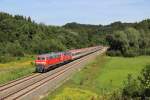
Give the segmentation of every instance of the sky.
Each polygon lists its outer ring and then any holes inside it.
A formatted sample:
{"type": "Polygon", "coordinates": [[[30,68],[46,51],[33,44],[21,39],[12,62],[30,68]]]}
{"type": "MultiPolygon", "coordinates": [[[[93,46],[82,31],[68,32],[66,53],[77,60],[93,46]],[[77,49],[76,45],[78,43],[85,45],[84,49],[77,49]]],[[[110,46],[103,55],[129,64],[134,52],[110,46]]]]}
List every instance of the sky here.
{"type": "Polygon", "coordinates": [[[150,0],[0,0],[0,12],[6,12],[14,15],[17,14],[25,16],[30,16],[35,22],[39,23],[43,23],[49,25],[63,25],[70,22],[76,22],[84,24],[97,24],[95,25],[101,24],[105,25],[116,21],[129,22],[136,22],[140,21],[144,19],[150,18],[150,0]]]}

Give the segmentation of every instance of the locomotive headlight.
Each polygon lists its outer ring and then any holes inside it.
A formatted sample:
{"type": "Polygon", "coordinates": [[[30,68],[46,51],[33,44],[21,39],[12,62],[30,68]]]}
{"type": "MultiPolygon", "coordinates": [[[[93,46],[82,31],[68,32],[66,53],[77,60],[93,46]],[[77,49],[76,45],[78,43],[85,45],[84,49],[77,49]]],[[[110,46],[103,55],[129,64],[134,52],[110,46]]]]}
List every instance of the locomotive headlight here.
{"type": "Polygon", "coordinates": [[[46,64],[46,62],[41,62],[41,64],[46,64]]]}
{"type": "Polygon", "coordinates": [[[46,62],[36,62],[36,64],[46,64],[46,62]]]}

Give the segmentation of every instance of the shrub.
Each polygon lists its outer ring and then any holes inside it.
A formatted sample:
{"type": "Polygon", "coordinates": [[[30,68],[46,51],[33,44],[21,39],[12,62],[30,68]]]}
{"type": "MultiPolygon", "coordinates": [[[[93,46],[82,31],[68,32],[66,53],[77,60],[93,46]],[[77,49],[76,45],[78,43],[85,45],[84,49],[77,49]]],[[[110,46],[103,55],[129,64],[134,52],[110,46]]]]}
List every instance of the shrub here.
{"type": "Polygon", "coordinates": [[[150,65],[146,66],[142,71],[142,75],[138,78],[140,80],[141,86],[141,92],[142,94],[141,95],[148,97],[150,97],[150,65]]]}
{"type": "Polygon", "coordinates": [[[150,65],[149,65],[145,67],[142,71],[141,75],[136,79],[135,79],[130,75],[128,75],[128,78],[126,83],[125,81],[125,86],[123,87],[122,94],[123,98],[128,99],[139,98],[143,100],[145,100],[145,98],[150,98],[150,65]]]}
{"type": "Polygon", "coordinates": [[[146,50],[146,55],[150,55],[150,48],[149,48],[147,49],[146,50]]]}
{"type": "Polygon", "coordinates": [[[150,48],[146,48],[144,49],[140,49],[139,51],[141,55],[150,55],[150,48]]]}
{"type": "Polygon", "coordinates": [[[129,74],[127,80],[128,81],[124,83],[125,85],[124,89],[123,87],[122,96],[125,97],[131,98],[138,97],[140,95],[139,92],[140,87],[139,82],[139,81],[133,78],[132,75],[129,74]]]}
{"type": "Polygon", "coordinates": [[[30,63],[32,66],[36,64],[33,62],[30,63]]]}
{"type": "Polygon", "coordinates": [[[110,50],[109,52],[108,50],[106,54],[109,56],[122,56],[121,52],[119,50],[113,51],[115,50],[110,50]]]}
{"type": "Polygon", "coordinates": [[[139,54],[138,50],[134,49],[130,49],[126,51],[123,55],[126,57],[134,57],[139,55],[139,54]]]}
{"type": "Polygon", "coordinates": [[[9,62],[13,60],[13,57],[0,56],[0,63],[4,63],[9,62]]]}

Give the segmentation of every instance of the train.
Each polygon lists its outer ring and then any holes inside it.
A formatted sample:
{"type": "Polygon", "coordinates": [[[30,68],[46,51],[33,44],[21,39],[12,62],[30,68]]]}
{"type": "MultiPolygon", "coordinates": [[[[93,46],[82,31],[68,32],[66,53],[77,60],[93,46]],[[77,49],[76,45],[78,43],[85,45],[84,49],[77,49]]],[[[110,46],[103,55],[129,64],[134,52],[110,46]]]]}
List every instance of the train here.
{"type": "Polygon", "coordinates": [[[47,72],[48,71],[53,68],[54,68],[54,66],[61,64],[63,64],[67,62],[71,62],[72,61],[80,58],[89,54],[97,51],[101,49],[103,47],[101,46],[94,46],[96,47],[92,47],[79,49],[70,50],[62,52],[54,52],[46,54],[37,55],[35,62],[36,70],[36,72],[41,73],[47,72]]]}

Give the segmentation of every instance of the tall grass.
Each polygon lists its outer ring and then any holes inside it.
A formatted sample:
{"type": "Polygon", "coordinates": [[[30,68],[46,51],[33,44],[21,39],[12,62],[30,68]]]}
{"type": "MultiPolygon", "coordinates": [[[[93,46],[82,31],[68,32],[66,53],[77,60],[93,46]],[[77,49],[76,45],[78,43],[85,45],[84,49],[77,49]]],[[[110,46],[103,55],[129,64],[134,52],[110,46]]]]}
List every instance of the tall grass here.
{"type": "Polygon", "coordinates": [[[34,61],[34,56],[28,56],[24,57],[21,58],[17,59],[16,59],[10,62],[6,63],[1,63],[0,66],[0,84],[3,84],[7,82],[21,77],[32,73],[34,72],[34,66],[33,59],[34,61]]]}

